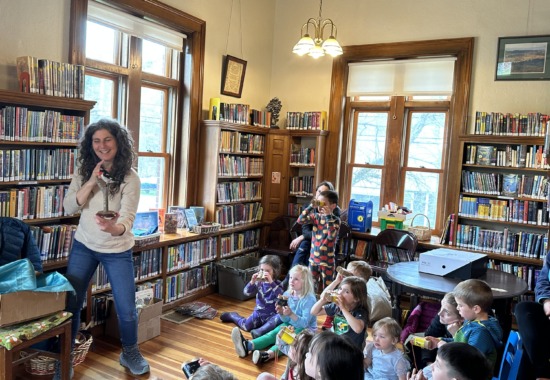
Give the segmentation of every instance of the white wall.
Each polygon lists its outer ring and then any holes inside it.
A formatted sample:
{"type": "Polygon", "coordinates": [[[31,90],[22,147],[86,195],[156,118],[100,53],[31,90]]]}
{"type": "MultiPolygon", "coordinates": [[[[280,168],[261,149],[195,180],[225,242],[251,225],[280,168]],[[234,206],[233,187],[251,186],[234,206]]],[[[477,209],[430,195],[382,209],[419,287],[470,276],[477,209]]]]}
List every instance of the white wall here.
{"type": "MultiPolygon", "coordinates": [[[[323,0],[323,17],[333,19],[338,28],[338,40],[344,45],[465,37],[475,37],[474,64],[470,115],[477,110],[505,112],[537,112],[550,113],[550,81],[494,81],[495,65],[498,37],[550,34],[550,0],[423,0],[417,1],[395,0],[323,0]]],[[[165,3],[206,21],[207,26],[203,109],[207,109],[210,97],[220,96],[222,55],[227,54],[242,58],[248,62],[242,99],[221,96],[226,101],[247,103],[256,108],[263,108],[272,97],[277,96],[283,102],[282,117],[288,111],[300,111],[328,109],[330,94],[331,59],[327,57],[316,60],[291,54],[292,47],[298,41],[301,25],[310,17],[317,17],[319,8],[318,0],[164,0],[165,3]],[[229,24],[232,3],[231,28],[229,24]]],[[[67,61],[70,0],[0,0],[0,88],[16,89],[14,58],[21,55],[29,55],[61,61],[67,61]]]]}
{"type": "MultiPolygon", "coordinates": [[[[550,2],[546,0],[425,0],[415,1],[393,0],[323,0],[323,18],[331,18],[338,28],[338,39],[342,46],[405,41],[468,37],[475,37],[474,59],[470,105],[470,116],[476,111],[513,112],[537,112],[550,113],[550,81],[494,81],[497,51],[498,37],[550,34],[550,2]]],[[[299,38],[300,28],[309,17],[317,17],[319,9],[319,0],[277,0],[271,95],[280,97],[283,104],[282,116],[288,111],[300,111],[328,109],[330,96],[331,57],[325,57],[315,60],[309,57],[298,57],[290,51],[299,38]]]]}
{"type": "MultiPolygon", "coordinates": [[[[243,91],[241,98],[221,96],[222,101],[234,103],[246,103],[254,107],[263,109],[270,99],[270,92],[275,1],[269,0],[163,0],[164,3],[206,21],[206,44],[203,109],[208,109],[210,97],[220,97],[220,89],[222,65],[222,57],[227,54],[246,60],[247,66],[243,91]]],[[[59,61],[68,61],[68,40],[70,16],[70,0],[0,0],[0,88],[16,90],[17,86],[15,60],[16,56],[29,55],[59,61]]]]}

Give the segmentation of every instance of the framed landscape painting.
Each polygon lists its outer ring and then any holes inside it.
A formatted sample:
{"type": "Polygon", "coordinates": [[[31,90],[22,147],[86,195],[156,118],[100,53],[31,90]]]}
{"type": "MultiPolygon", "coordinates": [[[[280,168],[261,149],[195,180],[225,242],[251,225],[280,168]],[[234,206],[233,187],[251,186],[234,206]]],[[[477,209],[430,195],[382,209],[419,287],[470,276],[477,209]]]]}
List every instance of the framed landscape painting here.
{"type": "Polygon", "coordinates": [[[550,80],[550,69],[549,65],[550,53],[550,35],[542,36],[500,37],[498,43],[498,47],[496,71],[495,80],[550,80]]]}

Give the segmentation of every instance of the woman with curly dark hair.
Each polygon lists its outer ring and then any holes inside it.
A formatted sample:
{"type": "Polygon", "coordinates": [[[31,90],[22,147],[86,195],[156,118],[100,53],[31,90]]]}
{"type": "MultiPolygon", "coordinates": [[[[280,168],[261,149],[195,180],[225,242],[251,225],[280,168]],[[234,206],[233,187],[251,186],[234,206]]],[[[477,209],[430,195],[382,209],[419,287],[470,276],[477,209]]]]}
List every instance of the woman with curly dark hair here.
{"type": "Polygon", "coordinates": [[[90,281],[99,263],[103,265],[107,273],[114,297],[122,346],[120,364],[128,368],[135,376],[149,372],[149,365],[140,353],[137,343],[138,321],[135,302],[135,285],[132,252],[134,238],[131,230],[137,210],[140,194],[140,181],[136,171],[131,167],[136,156],[133,147],[133,140],[128,130],[114,120],[102,119],[87,126],[79,147],[78,166],[78,174],[73,177],[64,201],[65,211],[69,214],[80,212],[81,216],[69,258],[66,276],[76,290],[76,297],[69,297],[67,310],[73,313],[72,333],[74,338],[78,331],[80,323],[80,314],[90,281]],[[108,208],[113,211],[111,215],[104,213],[104,195],[102,189],[108,190],[108,208]]]}

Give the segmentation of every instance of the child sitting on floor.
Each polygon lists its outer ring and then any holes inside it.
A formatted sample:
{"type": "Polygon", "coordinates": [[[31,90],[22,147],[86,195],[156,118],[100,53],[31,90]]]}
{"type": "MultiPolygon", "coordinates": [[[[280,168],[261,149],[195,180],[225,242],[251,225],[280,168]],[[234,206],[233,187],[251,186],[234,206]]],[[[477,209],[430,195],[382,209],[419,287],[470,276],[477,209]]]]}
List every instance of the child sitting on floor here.
{"type": "Polygon", "coordinates": [[[410,364],[401,351],[396,346],[399,341],[401,332],[401,328],[397,322],[393,318],[387,317],[376,322],[373,327],[373,342],[369,342],[364,350],[365,380],[375,380],[379,379],[394,380],[405,380],[408,372],[410,368],[410,364]]]}
{"type": "Polygon", "coordinates": [[[249,283],[247,283],[243,291],[245,295],[251,295],[256,293],[256,305],[251,315],[247,319],[236,312],[225,312],[220,315],[220,319],[224,322],[233,322],[241,329],[245,331],[250,331],[254,338],[262,335],[272,330],[282,322],[275,310],[275,305],[278,298],[284,291],[278,278],[281,270],[281,263],[279,257],[274,255],[266,255],[261,258],[259,263],[260,271],[253,274],[249,283]]]}
{"type": "MultiPolygon", "coordinates": [[[[371,266],[367,262],[360,260],[349,262],[346,270],[341,267],[337,267],[337,274],[335,279],[325,290],[330,292],[334,291],[345,277],[356,276],[364,279],[368,287],[368,282],[373,272],[371,266]]],[[[333,316],[327,315],[326,319],[321,327],[323,330],[332,328],[333,316]]]]}
{"type": "Polygon", "coordinates": [[[274,358],[279,351],[275,344],[277,335],[281,328],[290,325],[294,326],[296,334],[300,332],[304,329],[309,329],[316,332],[317,326],[317,321],[315,316],[310,313],[312,307],[316,300],[311,272],[307,267],[300,265],[296,265],[291,269],[290,274],[289,288],[285,292],[276,306],[276,310],[280,317],[283,323],[264,335],[248,340],[244,338],[238,327],[233,328],[231,335],[238,356],[242,358],[247,356],[253,350],[253,362],[256,364],[264,363],[274,358]],[[269,351],[259,351],[270,346],[269,351]]]}
{"type": "Polygon", "coordinates": [[[479,350],[487,357],[493,369],[496,362],[497,356],[497,350],[502,346],[503,332],[501,327],[497,319],[489,315],[493,301],[493,296],[491,288],[486,282],[475,279],[471,279],[460,282],[453,290],[456,301],[458,310],[464,321],[463,325],[457,331],[453,338],[444,338],[426,337],[430,342],[430,348],[439,347],[447,342],[455,341],[467,343],[475,347],[479,350]]]}
{"type": "Polygon", "coordinates": [[[337,293],[325,290],[322,294],[320,298],[311,309],[311,314],[316,315],[326,314],[333,317],[333,330],[338,335],[345,335],[362,350],[367,333],[368,319],[366,282],[361,278],[354,276],[343,278],[337,293]]]}

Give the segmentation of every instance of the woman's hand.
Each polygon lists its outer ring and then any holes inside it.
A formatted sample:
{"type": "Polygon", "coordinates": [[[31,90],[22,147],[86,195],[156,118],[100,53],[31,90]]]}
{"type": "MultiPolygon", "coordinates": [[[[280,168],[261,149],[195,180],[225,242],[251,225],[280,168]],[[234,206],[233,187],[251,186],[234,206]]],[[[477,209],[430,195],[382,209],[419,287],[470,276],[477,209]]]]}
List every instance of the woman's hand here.
{"type": "MultiPolygon", "coordinates": [[[[114,236],[122,235],[120,230],[117,226],[118,218],[119,220],[120,214],[116,212],[114,217],[109,219],[96,215],[95,217],[96,223],[101,231],[107,232],[114,236]]],[[[125,227],[123,232],[122,230],[123,234],[125,230],[125,227]]]]}

